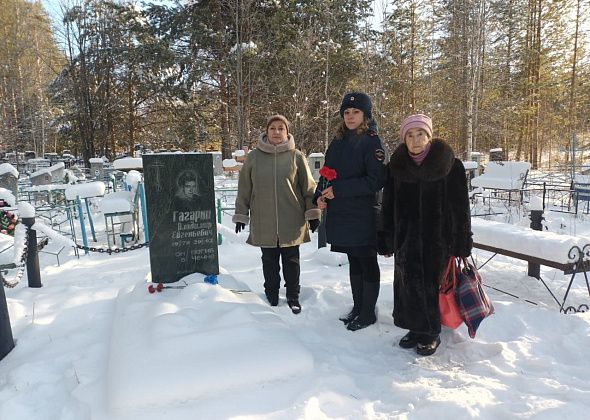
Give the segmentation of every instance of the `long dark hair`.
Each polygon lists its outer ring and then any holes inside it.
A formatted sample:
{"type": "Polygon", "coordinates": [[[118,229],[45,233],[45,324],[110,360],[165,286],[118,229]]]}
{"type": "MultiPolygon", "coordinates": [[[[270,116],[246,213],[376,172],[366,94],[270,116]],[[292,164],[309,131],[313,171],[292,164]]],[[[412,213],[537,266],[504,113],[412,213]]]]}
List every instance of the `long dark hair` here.
{"type": "MultiPolygon", "coordinates": [[[[337,127],[334,135],[336,139],[342,139],[347,129],[347,128],[343,119],[340,122],[337,127]]],[[[356,129],[356,134],[360,134],[368,130],[369,126],[369,120],[365,117],[363,121],[356,129]]]]}

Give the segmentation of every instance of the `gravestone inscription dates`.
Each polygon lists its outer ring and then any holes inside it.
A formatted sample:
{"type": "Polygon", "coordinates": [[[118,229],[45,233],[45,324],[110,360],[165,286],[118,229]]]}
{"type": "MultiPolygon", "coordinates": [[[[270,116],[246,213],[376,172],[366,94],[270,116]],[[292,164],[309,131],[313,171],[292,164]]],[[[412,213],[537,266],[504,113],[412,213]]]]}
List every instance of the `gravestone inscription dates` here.
{"type": "Polygon", "coordinates": [[[217,234],[212,156],[205,154],[156,154],[142,156],[144,173],[149,235],[149,247],[152,282],[172,283],[189,274],[197,272],[209,275],[219,273],[217,241],[217,234]]]}

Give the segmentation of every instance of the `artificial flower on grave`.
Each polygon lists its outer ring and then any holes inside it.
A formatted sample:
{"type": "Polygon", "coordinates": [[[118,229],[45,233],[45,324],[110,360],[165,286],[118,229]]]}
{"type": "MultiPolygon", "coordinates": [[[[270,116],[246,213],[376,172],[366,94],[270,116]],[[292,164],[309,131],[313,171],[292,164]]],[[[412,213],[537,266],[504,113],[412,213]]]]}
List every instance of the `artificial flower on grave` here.
{"type": "Polygon", "coordinates": [[[13,212],[2,210],[0,210],[0,233],[9,235],[14,236],[15,228],[18,222],[17,216],[13,212]]]}

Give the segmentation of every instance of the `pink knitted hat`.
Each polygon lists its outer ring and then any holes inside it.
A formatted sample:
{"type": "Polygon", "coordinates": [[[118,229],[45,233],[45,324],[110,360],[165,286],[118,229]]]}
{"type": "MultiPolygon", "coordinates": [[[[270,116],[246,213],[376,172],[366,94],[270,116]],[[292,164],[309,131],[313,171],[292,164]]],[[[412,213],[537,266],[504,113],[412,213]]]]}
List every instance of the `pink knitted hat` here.
{"type": "Polygon", "coordinates": [[[408,130],[412,128],[418,128],[422,129],[427,132],[429,138],[432,138],[432,122],[431,118],[423,114],[417,114],[407,117],[402,123],[400,129],[401,140],[405,142],[405,136],[408,130]]]}

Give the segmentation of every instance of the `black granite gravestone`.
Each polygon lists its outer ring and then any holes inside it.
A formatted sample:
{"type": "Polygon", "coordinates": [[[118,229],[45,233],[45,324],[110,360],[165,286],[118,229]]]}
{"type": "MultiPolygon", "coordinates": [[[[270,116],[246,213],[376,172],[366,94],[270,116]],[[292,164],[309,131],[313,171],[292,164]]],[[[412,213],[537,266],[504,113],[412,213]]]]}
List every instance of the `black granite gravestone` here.
{"type": "Polygon", "coordinates": [[[219,273],[212,155],[204,154],[156,154],[142,156],[148,221],[150,262],[153,282],[172,283],[189,274],[197,272],[209,275],[219,273]]]}

